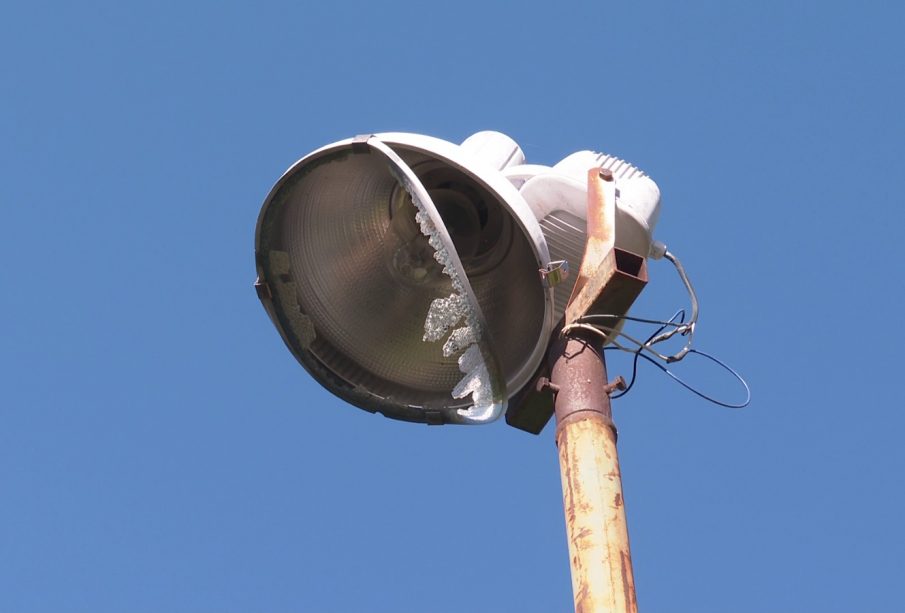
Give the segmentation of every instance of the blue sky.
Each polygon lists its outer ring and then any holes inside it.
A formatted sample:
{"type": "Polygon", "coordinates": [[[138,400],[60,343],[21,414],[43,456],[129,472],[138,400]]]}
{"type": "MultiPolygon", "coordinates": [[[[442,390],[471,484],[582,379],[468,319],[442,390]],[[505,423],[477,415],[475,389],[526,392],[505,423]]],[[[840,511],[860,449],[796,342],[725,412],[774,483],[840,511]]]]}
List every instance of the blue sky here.
{"type": "MultiPolygon", "coordinates": [[[[479,129],[498,129],[518,139],[530,161],[551,164],[576,149],[600,149],[631,160],[653,176],[664,194],[658,236],[683,258],[703,303],[697,343],[745,373],[755,393],[751,407],[736,412],[706,404],[643,364],[637,388],[615,405],[639,604],[651,612],[894,611],[900,607],[905,551],[902,433],[905,428],[899,364],[903,287],[898,234],[902,226],[905,46],[900,32],[905,12],[898,3],[766,2],[508,4],[466,1],[455,3],[87,3],[7,4],[0,20],[0,276],[0,611],[386,611],[570,611],[572,604],[553,432],[534,437],[504,426],[430,428],[386,420],[345,406],[310,379],[282,345],[253,292],[253,227],[262,201],[285,167],[319,146],[357,133],[393,130],[425,133],[458,142],[479,129]]],[[[685,302],[680,285],[661,261],[633,313],[665,318],[685,302]]],[[[688,364],[683,372],[719,394],[735,391],[717,373],[688,364]]],[[[630,363],[613,358],[610,373],[627,374],[630,363]]]]}

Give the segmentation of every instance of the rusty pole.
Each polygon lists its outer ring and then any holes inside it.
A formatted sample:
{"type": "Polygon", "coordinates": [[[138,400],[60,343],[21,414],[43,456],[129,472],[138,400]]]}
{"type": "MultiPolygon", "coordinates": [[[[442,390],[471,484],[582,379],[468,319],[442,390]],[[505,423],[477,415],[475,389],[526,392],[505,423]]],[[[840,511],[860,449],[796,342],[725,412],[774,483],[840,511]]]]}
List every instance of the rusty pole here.
{"type": "Polygon", "coordinates": [[[608,383],[600,339],[577,331],[552,345],[550,355],[552,370],[548,386],[555,393],[556,436],[560,465],[575,609],[576,613],[600,613],[604,612],[637,613],[637,607],[621,481],[609,395],[614,386],[608,383]]]}

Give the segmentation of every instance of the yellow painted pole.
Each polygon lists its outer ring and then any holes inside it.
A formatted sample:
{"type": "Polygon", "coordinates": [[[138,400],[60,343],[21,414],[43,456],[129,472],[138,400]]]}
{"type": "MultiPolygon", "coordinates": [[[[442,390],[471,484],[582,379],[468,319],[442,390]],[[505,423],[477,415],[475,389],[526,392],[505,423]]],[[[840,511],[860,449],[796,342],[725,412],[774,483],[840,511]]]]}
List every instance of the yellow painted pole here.
{"type": "Polygon", "coordinates": [[[553,364],[550,385],[555,391],[555,408],[557,420],[556,440],[559,456],[575,609],[576,613],[601,613],[605,612],[636,613],[637,607],[624,502],[616,444],[616,435],[612,420],[606,371],[598,340],[572,336],[553,351],[561,351],[553,364]]]}

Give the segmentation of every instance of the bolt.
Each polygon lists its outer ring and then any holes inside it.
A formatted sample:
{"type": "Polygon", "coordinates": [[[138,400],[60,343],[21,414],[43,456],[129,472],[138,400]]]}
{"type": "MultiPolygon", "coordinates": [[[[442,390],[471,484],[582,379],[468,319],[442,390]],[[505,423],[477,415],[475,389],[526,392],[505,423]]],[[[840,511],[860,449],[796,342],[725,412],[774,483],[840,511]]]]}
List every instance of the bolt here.
{"type": "Polygon", "coordinates": [[[601,168],[599,172],[599,176],[605,181],[613,181],[613,174],[611,170],[606,168],[601,168]]]}
{"type": "Polygon", "coordinates": [[[604,390],[607,395],[609,395],[615,390],[625,390],[627,386],[624,379],[620,374],[616,379],[609,383],[604,386],[604,390]]]}
{"type": "Polygon", "coordinates": [[[561,389],[557,384],[553,383],[549,379],[545,377],[541,377],[537,382],[536,389],[539,392],[545,392],[549,391],[555,394],[561,389]]]}

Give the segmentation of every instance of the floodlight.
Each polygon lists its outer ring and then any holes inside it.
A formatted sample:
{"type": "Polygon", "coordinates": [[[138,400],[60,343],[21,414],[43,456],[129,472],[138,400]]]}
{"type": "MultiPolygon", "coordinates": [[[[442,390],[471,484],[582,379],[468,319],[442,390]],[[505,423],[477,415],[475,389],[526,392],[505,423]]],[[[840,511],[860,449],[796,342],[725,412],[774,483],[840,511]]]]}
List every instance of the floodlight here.
{"type": "MultiPolygon", "coordinates": [[[[538,435],[554,415],[576,611],[637,609],[610,393],[627,394],[636,380],[608,379],[604,349],[606,344],[654,362],[675,363],[693,351],[723,366],[749,390],[741,376],[717,359],[691,348],[698,312],[697,294],[677,257],[652,236],[660,211],[660,189],[645,173],[620,158],[582,150],[551,166],[527,164],[521,148],[508,135],[481,131],[458,145],[432,137],[402,133],[364,135],[327,145],[298,160],[277,182],[261,207],[255,238],[258,296],[289,349],[321,385],[353,405],[395,419],[432,424],[484,424],[505,414],[508,425],[538,435]],[[687,322],[682,310],[666,321],[628,316],[628,310],[647,283],[647,258],[664,258],[673,264],[688,293],[691,309],[687,322]],[[640,341],[621,329],[626,320],[661,325],[647,340],[640,341]],[[679,351],[666,356],[654,347],[680,334],[687,339],[679,351]]],[[[683,383],[701,396],[724,406],[745,407],[715,400],[683,383]]]]}
{"type": "Polygon", "coordinates": [[[263,204],[256,230],[257,290],[262,302],[289,349],[318,382],[352,405],[396,419],[433,424],[480,424],[499,418],[509,398],[531,382],[545,356],[550,335],[562,316],[575,280],[567,280],[567,261],[577,268],[585,245],[587,187],[581,179],[590,167],[609,167],[616,178],[617,245],[647,256],[660,201],[656,185],[633,167],[617,159],[582,151],[551,167],[526,165],[523,152],[511,138],[497,132],[480,132],[459,145],[423,135],[395,133],[362,136],[327,145],[298,160],[277,182],[263,204]]]}

